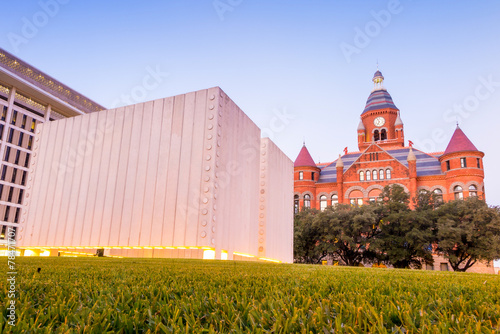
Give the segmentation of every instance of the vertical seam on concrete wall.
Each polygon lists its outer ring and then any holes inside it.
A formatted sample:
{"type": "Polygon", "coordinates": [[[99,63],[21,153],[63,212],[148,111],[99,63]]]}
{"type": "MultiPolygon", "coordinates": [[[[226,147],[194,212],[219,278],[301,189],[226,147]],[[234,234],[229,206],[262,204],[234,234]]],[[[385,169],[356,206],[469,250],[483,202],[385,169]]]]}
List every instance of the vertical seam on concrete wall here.
{"type": "MultiPolygon", "coordinates": [[[[139,230],[137,241],[137,245],[141,245],[141,238],[143,226],[144,214],[144,206],[146,194],[146,189],[148,178],[148,174],[150,162],[150,154],[152,138],[152,127],[154,108],[153,110],[153,105],[151,102],[151,109],[150,113],[151,113],[150,117],[151,117],[149,124],[147,124],[147,129],[149,130],[149,134],[146,147],[147,147],[146,161],[144,181],[144,189],[142,195],[141,213],[140,215],[139,230]]],[[[145,113],[145,107],[143,110],[143,118],[145,113]]],[[[149,106],[147,102],[143,107],[149,106]]],[[[143,128],[145,123],[143,122],[143,128]]]]}
{"type": "MultiPolygon", "coordinates": [[[[81,245],[86,243],[84,232],[87,229],[91,229],[91,226],[87,226],[87,222],[86,220],[87,216],[89,193],[91,181],[93,165],[94,165],[94,161],[93,157],[95,149],[95,145],[96,131],[94,131],[92,141],[93,139],[93,144],[89,143],[90,136],[89,130],[91,131],[96,128],[98,124],[99,118],[99,114],[91,114],[87,117],[89,117],[89,128],[88,126],[85,142],[86,140],[86,148],[84,156],[84,166],[86,161],[91,159],[88,174],[88,179],[84,180],[86,183],[86,189],[84,192],[82,187],[79,192],[86,198],[83,199],[84,203],[83,208],[84,208],[83,217],[80,236],[80,243],[81,245]],[[96,127],[93,126],[92,121],[95,115],[96,127]]],[[[85,175],[85,168],[82,174],[82,182],[83,180],[83,175],[85,175]]],[[[88,234],[90,235],[90,230],[88,234]]],[[[90,236],[89,240],[90,242],[90,236]]]]}

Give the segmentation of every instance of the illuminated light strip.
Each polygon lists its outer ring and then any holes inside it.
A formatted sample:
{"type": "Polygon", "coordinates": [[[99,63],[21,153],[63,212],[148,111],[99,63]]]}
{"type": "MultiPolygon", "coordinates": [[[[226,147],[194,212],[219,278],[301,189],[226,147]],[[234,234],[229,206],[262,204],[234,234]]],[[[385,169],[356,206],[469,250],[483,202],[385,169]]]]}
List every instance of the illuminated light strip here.
{"type": "Polygon", "coordinates": [[[265,258],[257,258],[260,260],[272,262],[277,263],[282,263],[280,262],[282,261],[273,259],[265,258]]]}
{"type": "Polygon", "coordinates": [[[233,252],[233,255],[241,256],[244,257],[253,258],[256,256],[252,255],[243,253],[236,252],[233,252]]]}
{"type": "MultiPolygon", "coordinates": [[[[31,246],[27,247],[20,247],[20,249],[45,249],[43,250],[52,249],[64,250],[71,249],[87,249],[91,250],[104,249],[194,249],[211,250],[215,250],[215,248],[207,246],[31,246]]],[[[253,257],[255,256],[247,254],[239,253],[234,253],[242,256],[253,257]]]]}
{"type": "Polygon", "coordinates": [[[64,254],[80,255],[89,256],[94,256],[94,254],[87,253],[81,252],[61,251],[62,255],[60,256],[68,256],[64,254]]]}

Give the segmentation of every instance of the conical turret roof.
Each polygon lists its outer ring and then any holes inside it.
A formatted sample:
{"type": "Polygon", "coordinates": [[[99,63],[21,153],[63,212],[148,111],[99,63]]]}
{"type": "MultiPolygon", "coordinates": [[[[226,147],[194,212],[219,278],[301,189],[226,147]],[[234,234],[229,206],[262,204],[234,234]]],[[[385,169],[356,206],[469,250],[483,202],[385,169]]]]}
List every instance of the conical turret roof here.
{"type": "Polygon", "coordinates": [[[365,129],[365,127],[361,119],[360,122],[359,122],[357,130],[360,131],[364,131],[365,129]]]}
{"type": "Polygon", "coordinates": [[[467,151],[478,151],[474,144],[472,143],[458,125],[445,151],[443,155],[444,155],[456,152],[467,151]]]}
{"type": "Polygon", "coordinates": [[[402,120],[401,119],[399,110],[398,109],[397,117],[394,125],[397,126],[402,126],[403,124],[402,120]]]}
{"type": "Polygon", "coordinates": [[[308,150],[304,144],[297,157],[294,163],[294,167],[303,167],[308,166],[313,167],[317,167],[308,150]]]}

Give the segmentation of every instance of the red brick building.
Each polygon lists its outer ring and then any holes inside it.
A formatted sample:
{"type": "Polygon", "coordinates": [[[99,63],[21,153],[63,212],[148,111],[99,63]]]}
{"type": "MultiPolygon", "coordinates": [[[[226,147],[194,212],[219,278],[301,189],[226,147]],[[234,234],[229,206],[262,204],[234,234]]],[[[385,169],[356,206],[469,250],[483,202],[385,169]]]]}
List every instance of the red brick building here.
{"type": "Polygon", "coordinates": [[[294,164],[294,203],[296,211],[304,206],[319,209],[338,203],[360,204],[375,200],[386,185],[399,184],[413,197],[422,189],[436,192],[444,201],[471,196],[479,196],[484,199],[484,175],[482,158],[485,154],[477,149],[458,126],[455,131],[445,151],[437,153],[426,153],[405,145],[404,128],[399,109],[395,105],[389,93],[383,86],[384,77],[378,70],[373,77],[374,87],[361,114],[357,131],[359,152],[348,152],[331,163],[315,164],[304,144],[294,164]]]}
{"type": "MultiPolygon", "coordinates": [[[[458,126],[453,134],[445,151],[436,153],[426,153],[405,145],[404,128],[399,109],[395,105],[389,93],[383,86],[384,77],[378,70],[373,77],[374,88],[368,98],[365,108],[361,114],[357,131],[359,151],[346,153],[331,163],[316,164],[304,144],[294,163],[294,204],[296,212],[303,207],[309,207],[321,210],[336,203],[358,205],[376,200],[386,185],[395,184],[401,185],[413,198],[422,189],[434,192],[445,201],[472,196],[485,197],[484,188],[483,153],[478,150],[458,126]]],[[[452,270],[446,259],[440,256],[434,255],[434,266],[426,266],[427,270],[452,270]]],[[[493,263],[477,263],[468,270],[472,272],[494,273],[493,263]]]]}

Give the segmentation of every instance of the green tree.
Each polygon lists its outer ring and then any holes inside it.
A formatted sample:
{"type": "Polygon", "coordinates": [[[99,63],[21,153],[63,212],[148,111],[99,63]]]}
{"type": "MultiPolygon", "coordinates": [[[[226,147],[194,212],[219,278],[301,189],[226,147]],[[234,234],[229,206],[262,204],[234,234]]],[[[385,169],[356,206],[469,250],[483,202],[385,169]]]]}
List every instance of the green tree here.
{"type": "Polygon", "coordinates": [[[433,263],[432,252],[433,230],[435,219],[432,219],[432,212],[434,205],[434,201],[430,193],[423,192],[415,199],[416,207],[415,211],[410,210],[409,203],[409,195],[405,192],[404,188],[398,185],[391,185],[385,187],[380,196],[382,201],[377,207],[377,211],[381,220],[381,233],[370,247],[377,251],[377,256],[380,261],[390,264],[396,268],[422,268],[422,260],[429,264],[433,263]]]}
{"type": "Polygon", "coordinates": [[[464,272],[478,261],[492,261],[500,256],[500,211],[498,207],[490,207],[483,201],[476,198],[468,198],[464,200],[455,200],[444,204],[438,209],[437,230],[437,252],[447,258],[454,271],[459,271],[464,272]]]}
{"type": "Polygon", "coordinates": [[[374,206],[369,205],[358,207],[347,205],[338,205],[334,207],[329,207],[315,216],[314,223],[315,227],[319,230],[320,237],[318,246],[322,252],[325,252],[334,258],[339,259],[345,264],[351,266],[357,266],[364,261],[368,262],[372,260],[374,254],[367,247],[369,244],[378,233],[378,221],[374,206]]]}
{"type": "Polygon", "coordinates": [[[315,264],[320,263],[323,259],[327,257],[327,253],[319,248],[318,245],[320,237],[320,231],[313,223],[315,217],[318,213],[318,211],[314,209],[304,209],[294,216],[294,262],[315,264]]]}

